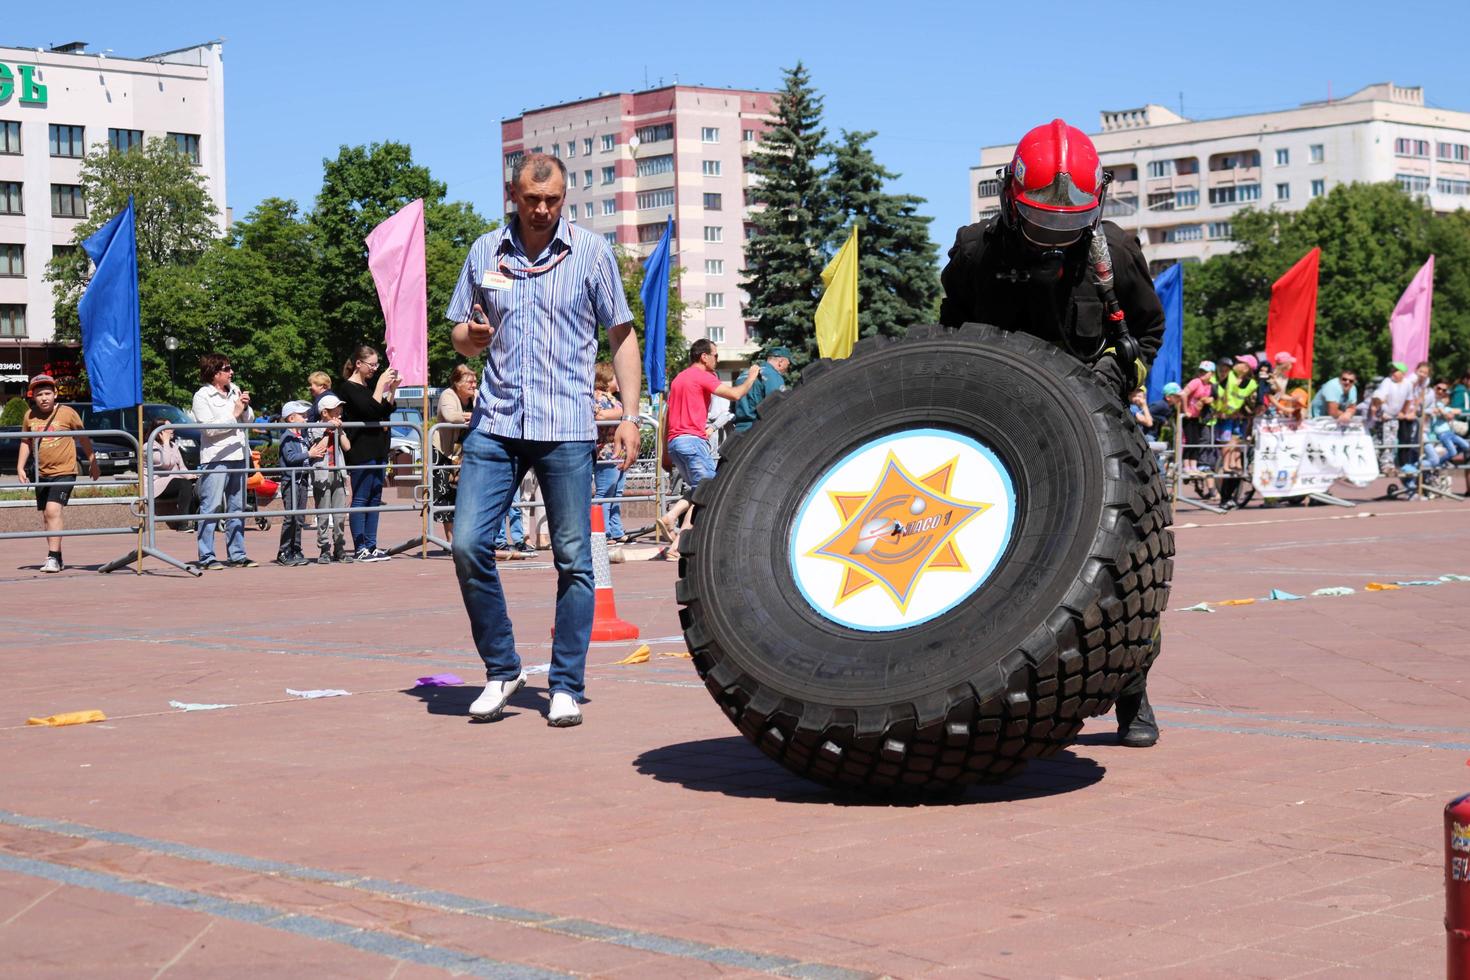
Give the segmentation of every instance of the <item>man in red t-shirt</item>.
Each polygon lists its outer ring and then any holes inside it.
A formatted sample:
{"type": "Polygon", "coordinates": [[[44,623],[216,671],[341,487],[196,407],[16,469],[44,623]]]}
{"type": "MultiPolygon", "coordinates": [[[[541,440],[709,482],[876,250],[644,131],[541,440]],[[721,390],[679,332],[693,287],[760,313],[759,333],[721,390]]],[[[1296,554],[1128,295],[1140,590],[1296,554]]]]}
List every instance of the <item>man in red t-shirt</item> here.
{"type": "MultiPolygon", "coordinates": [[[[689,366],[675,376],[670,386],[665,429],[668,456],[692,492],[697,485],[715,473],[715,461],[707,441],[706,426],[711,397],[716,394],[735,403],[746,394],[759,376],[759,365],[752,366],[740,385],[732,385],[721,381],[716,373],[718,350],[713,342],[703,338],[693,342],[689,349],[689,366]]],[[[672,536],[674,522],[688,504],[681,500],[659,521],[672,536]]],[[[665,555],[670,559],[678,557],[677,549],[670,548],[665,555]]]]}

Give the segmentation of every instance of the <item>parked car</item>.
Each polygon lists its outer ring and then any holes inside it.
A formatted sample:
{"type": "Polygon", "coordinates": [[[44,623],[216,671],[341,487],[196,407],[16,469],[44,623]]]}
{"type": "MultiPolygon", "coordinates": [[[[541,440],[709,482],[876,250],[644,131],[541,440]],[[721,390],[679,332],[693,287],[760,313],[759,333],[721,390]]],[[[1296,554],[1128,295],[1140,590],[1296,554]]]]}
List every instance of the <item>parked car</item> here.
{"type": "Polygon", "coordinates": [[[416,463],[422,458],[421,447],[421,428],[423,416],[417,407],[400,406],[395,408],[391,416],[392,430],[390,437],[390,454],[408,452],[416,463]]]}
{"type": "MultiPolygon", "coordinates": [[[[143,427],[145,431],[157,419],[189,427],[176,429],[175,442],[179,447],[186,466],[193,469],[198,467],[200,433],[190,415],[176,406],[158,403],[146,403],[143,407],[143,427]]],[[[91,436],[101,472],[105,476],[136,472],[136,457],[132,441],[116,436],[91,436]]],[[[137,407],[119,409],[97,410],[89,403],[63,403],[75,410],[82,419],[84,427],[89,430],[121,430],[136,436],[138,427],[137,407]]],[[[84,470],[89,463],[83,452],[79,450],[79,460],[84,470]]]]}

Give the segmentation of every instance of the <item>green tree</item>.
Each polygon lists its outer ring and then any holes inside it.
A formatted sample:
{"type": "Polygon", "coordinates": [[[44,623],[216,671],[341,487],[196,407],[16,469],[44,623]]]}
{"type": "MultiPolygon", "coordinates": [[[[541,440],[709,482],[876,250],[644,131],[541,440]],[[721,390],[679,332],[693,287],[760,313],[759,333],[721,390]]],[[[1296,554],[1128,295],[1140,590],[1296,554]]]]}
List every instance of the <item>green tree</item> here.
{"type": "Polygon", "coordinates": [[[324,183],[309,221],[317,258],[321,334],[312,338],[307,354],[313,364],[330,364],[333,375],[355,346],[365,342],[376,346],[385,329],[377,294],[367,264],[366,236],[380,223],[417,197],[425,200],[426,261],[428,266],[431,383],[441,380],[456,358],[448,342],[448,327],[442,317],[470,242],[497,224],[478,215],[470,206],[459,202],[445,202],[446,186],[432,177],[427,167],[414,164],[409,146],[388,142],[368,146],[342,147],[334,160],[324,160],[324,183]]]}
{"type": "Polygon", "coordinates": [[[1314,345],[1315,383],[1347,367],[1366,378],[1385,371],[1392,352],[1388,318],[1401,293],[1431,252],[1437,254],[1430,357],[1437,374],[1459,369],[1470,338],[1470,278],[1464,266],[1470,259],[1470,222],[1462,212],[1436,216],[1423,200],[1411,196],[1393,184],[1340,185],[1299,212],[1244,210],[1232,217],[1232,231],[1238,250],[1186,268],[1185,361],[1263,349],[1272,283],[1313,247],[1321,247],[1317,324],[1314,345]]]}
{"type": "Polygon", "coordinates": [[[28,407],[27,403],[23,397],[15,396],[8,400],[0,412],[0,426],[19,426],[28,407]]]}
{"type": "Polygon", "coordinates": [[[855,225],[859,231],[859,335],[900,336],[915,323],[929,322],[940,292],[936,250],[928,232],[931,218],[917,214],[924,201],[917,196],[886,193],[884,184],[899,177],[877,162],[867,144],[877,133],[842,131],[842,141],[835,147],[827,178],[827,193],[830,203],[825,215],[828,251],[834,255],[855,225]]]}
{"type": "MultiPolygon", "coordinates": [[[[686,366],[688,343],[683,332],[683,323],[689,307],[680,296],[679,284],[685,270],[681,267],[670,266],[665,352],[666,383],[686,366]]],[[[641,296],[646,274],[641,257],[618,246],[616,254],[626,299],[632,314],[641,357],[646,349],[645,310],[641,296]]],[[[599,333],[598,360],[607,360],[610,355],[606,334],[599,333]]],[[[643,383],[643,393],[646,398],[651,389],[646,377],[643,383]]]]}
{"type": "Polygon", "coordinates": [[[808,71],[800,63],[785,72],[785,86],[775,101],[775,120],[749,162],[755,178],[755,198],[762,206],[749,217],[755,234],[746,243],[744,287],[749,297],[745,316],[758,324],[760,337],[766,346],[784,345],[792,350],[798,368],[817,355],[813,321],[824,258],[824,216],[827,210],[826,191],[817,159],[826,151],[826,131],[821,125],[822,99],[811,86],[808,71]]]}
{"type": "Polygon", "coordinates": [[[53,283],[57,340],[76,340],[81,336],[76,306],[91,276],[90,263],[80,244],[125,208],[130,195],[134,200],[140,287],[154,268],[197,261],[220,236],[216,209],[202,173],[170,140],[158,136],[128,151],[113,150],[100,143],[82,161],[79,178],[89,216],[74,228],[73,242],[77,247],[63,251],[47,263],[47,279],[53,283]]]}

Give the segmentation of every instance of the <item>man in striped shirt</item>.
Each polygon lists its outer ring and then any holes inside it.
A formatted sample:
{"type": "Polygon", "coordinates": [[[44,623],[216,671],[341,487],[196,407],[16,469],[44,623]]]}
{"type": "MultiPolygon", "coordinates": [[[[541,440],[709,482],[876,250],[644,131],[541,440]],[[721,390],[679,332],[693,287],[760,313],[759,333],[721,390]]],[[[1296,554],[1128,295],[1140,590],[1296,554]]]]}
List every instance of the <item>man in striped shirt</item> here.
{"type": "Polygon", "coordinates": [[[614,444],[624,470],[636,460],[639,443],[636,409],[641,391],[640,355],[614,252],[602,237],[561,220],[567,173],[559,158],[529,153],[514,165],[509,189],[516,209],[504,227],[480,237],[471,247],[446,314],[453,323],[453,345],[464,357],[486,354],[481,387],[463,447],[455,514],[454,560],[476,647],[486,667],[487,685],[468,713],[481,721],[496,718],[525,680],[495,563],[493,541],[526,469],[534,469],[544,496],[558,581],[547,722],[557,728],[580,724],[586,660],[594,611],[590,516],[596,435],[592,397],[598,326],[607,328],[615,377],[630,409],[615,430],[614,444]]]}

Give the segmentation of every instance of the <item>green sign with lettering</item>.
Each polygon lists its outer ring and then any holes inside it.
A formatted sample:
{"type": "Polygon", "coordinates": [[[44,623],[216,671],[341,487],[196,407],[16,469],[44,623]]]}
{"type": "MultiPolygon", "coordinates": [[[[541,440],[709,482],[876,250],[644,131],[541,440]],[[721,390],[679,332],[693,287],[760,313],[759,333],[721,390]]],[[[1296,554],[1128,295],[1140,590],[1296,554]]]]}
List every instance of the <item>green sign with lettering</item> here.
{"type": "MultiPolygon", "coordinates": [[[[47,87],[35,81],[36,67],[31,65],[18,65],[21,105],[39,105],[43,106],[47,104],[47,87]]],[[[0,62],[0,105],[6,102],[15,94],[16,84],[15,75],[10,66],[0,62]]]]}

